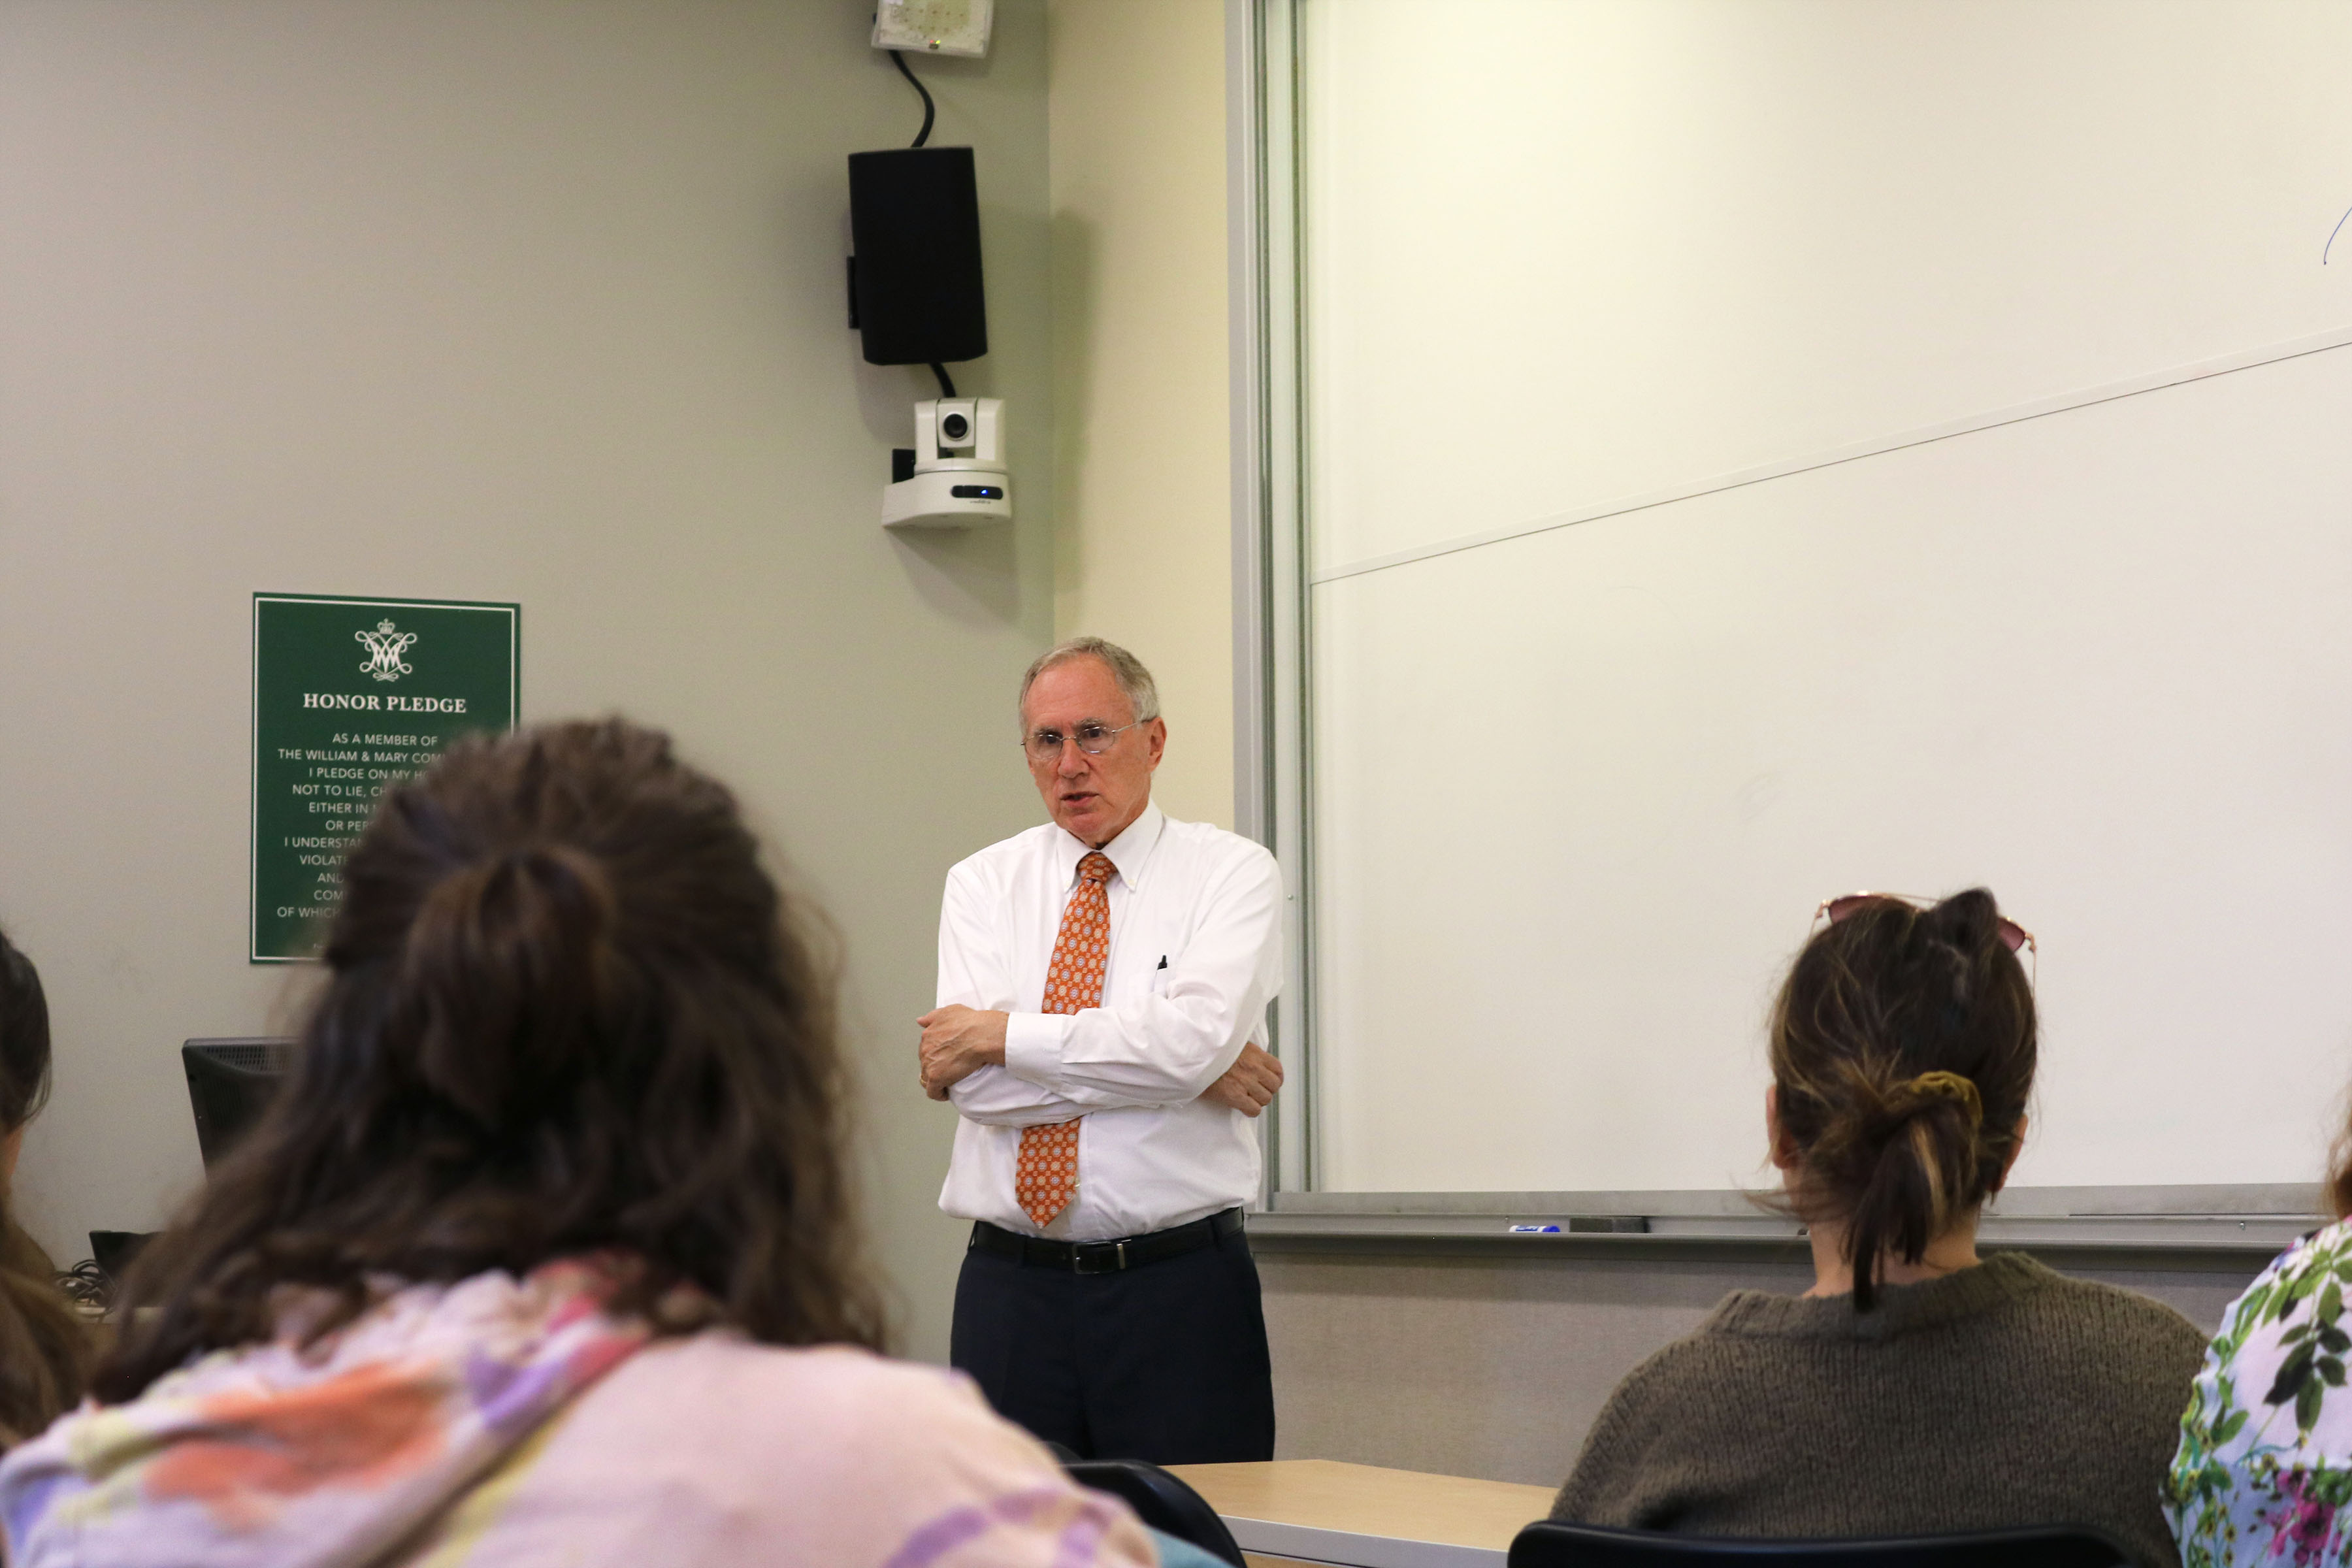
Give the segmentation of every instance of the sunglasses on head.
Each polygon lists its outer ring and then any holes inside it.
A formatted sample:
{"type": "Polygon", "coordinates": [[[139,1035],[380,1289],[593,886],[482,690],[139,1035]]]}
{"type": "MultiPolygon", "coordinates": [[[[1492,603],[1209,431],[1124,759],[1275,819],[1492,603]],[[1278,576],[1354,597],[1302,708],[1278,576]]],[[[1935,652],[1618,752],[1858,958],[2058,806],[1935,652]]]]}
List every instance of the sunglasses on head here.
{"type": "MultiPolygon", "coordinates": [[[[1924,910],[1933,908],[1942,900],[1923,896],[1865,890],[1824,900],[1817,908],[1812,918],[1814,923],[1825,919],[1832,926],[1867,905],[1881,902],[1895,902],[1924,910]]],[[[2032,933],[2004,915],[1996,921],[1996,935],[2012,953],[2025,952],[2038,972],[2038,948],[2032,933]]]]}

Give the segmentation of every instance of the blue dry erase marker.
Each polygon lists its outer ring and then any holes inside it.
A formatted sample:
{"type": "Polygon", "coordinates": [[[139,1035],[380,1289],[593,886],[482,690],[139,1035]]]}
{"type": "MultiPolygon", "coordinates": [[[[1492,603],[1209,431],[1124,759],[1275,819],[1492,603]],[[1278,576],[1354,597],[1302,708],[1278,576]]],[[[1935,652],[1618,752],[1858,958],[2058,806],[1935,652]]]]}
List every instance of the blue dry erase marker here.
{"type": "Polygon", "coordinates": [[[1514,1224],[1507,1228],[1510,1234],[1559,1234],[1561,1227],[1556,1224],[1514,1224]]]}

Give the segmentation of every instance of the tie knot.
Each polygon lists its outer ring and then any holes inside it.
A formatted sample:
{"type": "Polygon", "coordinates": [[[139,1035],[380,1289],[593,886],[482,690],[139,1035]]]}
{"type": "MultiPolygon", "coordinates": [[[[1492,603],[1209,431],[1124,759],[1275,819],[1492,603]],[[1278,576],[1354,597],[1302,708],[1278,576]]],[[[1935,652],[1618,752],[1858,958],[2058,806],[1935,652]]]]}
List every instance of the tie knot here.
{"type": "Polygon", "coordinates": [[[1106,883],[1114,873],[1116,868],[1108,857],[1097,851],[1088,853],[1079,862],[1077,869],[1081,880],[1097,883],[1106,883]]]}

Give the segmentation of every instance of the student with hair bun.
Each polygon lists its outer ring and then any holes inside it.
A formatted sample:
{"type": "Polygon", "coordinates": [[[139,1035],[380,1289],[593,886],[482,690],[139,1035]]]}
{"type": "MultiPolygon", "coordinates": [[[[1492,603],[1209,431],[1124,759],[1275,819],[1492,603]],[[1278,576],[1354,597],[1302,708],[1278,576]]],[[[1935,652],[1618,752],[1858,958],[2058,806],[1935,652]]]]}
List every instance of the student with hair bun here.
{"type": "Polygon", "coordinates": [[[959,1374],[881,1359],[882,1313],[853,1223],[831,990],[726,788],[676,760],[666,736],[617,721],[564,724],[457,744],[420,777],[390,789],[350,854],[297,1067],[284,1089],[179,1221],[133,1267],[126,1330],[84,1405],[0,1463],[0,1512],[14,1568],[201,1563],[324,1568],[329,1564],[734,1568],[773,1563],[1149,1568],[1153,1542],[1123,1505],[1073,1485],[1041,1445],[998,1417],[959,1374]]]}
{"type": "Polygon", "coordinates": [[[2104,1530],[2145,1565],[2179,1562],[2158,1500],[2204,1337],[2171,1309],[2117,1288],[2063,1278],[2019,1253],[1979,1258],[1974,1243],[1981,1205],[2000,1189],[2024,1139],[2038,1045],[2032,985],[2017,952],[2032,940],[1976,889],[1935,903],[1873,893],[1830,900],[1781,989],[1769,1023],[1772,1084],[1765,1105],[1770,1159],[1784,1175],[1779,1205],[1806,1222],[1817,1280],[1802,1298],[1737,1290],[1694,1333],[1654,1354],[1619,1384],[1594,1425],[1552,1511],[1560,1520],[1720,1536],[1866,1538],[2065,1523],[2104,1530]]]}

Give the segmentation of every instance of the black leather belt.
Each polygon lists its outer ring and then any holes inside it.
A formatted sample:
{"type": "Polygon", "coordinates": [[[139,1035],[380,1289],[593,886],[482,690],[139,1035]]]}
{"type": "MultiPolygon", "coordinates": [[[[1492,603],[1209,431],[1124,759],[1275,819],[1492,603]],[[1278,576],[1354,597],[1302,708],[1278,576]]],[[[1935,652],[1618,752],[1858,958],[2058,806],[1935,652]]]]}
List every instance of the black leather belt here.
{"type": "Polygon", "coordinates": [[[1116,1272],[1205,1248],[1244,1229],[1244,1211],[1236,1206],[1192,1223],[1137,1237],[1098,1241],[1073,1242],[1024,1236],[983,1221],[976,1221],[967,1247],[1010,1258],[1023,1265],[1064,1269],[1084,1276],[1116,1272]]]}

